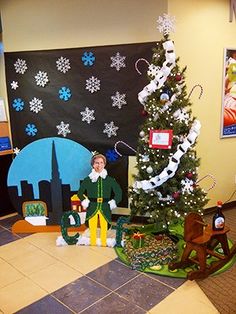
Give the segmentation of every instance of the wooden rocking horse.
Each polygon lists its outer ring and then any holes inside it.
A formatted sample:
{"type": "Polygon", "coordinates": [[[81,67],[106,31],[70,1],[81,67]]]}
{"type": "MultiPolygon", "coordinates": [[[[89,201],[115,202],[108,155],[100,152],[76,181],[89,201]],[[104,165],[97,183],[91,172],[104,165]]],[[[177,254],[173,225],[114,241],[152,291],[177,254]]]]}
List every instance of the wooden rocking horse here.
{"type": "Polygon", "coordinates": [[[185,220],[184,229],[184,239],[186,243],[180,262],[173,263],[169,264],[169,269],[174,270],[178,268],[184,268],[195,264],[198,265],[198,270],[194,270],[189,272],[187,276],[188,280],[202,279],[213,273],[223,267],[233,256],[236,252],[236,244],[234,244],[230,250],[229,247],[227,238],[227,234],[230,229],[226,225],[223,230],[219,231],[213,231],[211,226],[204,223],[202,216],[196,213],[191,213],[186,216],[185,220]],[[209,265],[207,265],[207,256],[212,255],[217,259],[209,265]],[[223,252],[222,255],[214,251],[214,250],[218,244],[220,244],[223,252]],[[194,250],[196,253],[195,255],[191,254],[194,250]]]}

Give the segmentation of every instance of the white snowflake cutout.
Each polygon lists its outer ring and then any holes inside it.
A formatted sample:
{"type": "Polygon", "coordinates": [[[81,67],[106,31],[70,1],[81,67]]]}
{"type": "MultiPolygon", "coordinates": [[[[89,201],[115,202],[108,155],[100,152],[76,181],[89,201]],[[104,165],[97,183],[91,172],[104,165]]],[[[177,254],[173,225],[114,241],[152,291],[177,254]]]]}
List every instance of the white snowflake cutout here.
{"type": "Polygon", "coordinates": [[[57,125],[56,128],[58,129],[58,133],[56,134],[61,135],[64,137],[68,136],[66,135],[72,132],[70,131],[69,127],[69,124],[65,124],[62,120],[60,123],[60,125],[57,125]]]}
{"type": "Polygon", "coordinates": [[[13,148],[13,154],[17,155],[16,156],[20,153],[20,149],[18,147],[14,147],[16,148],[13,148]]]}
{"type": "Polygon", "coordinates": [[[14,64],[15,69],[16,73],[23,74],[25,73],[27,69],[27,65],[25,60],[21,59],[18,58],[16,62],[14,64]]]}
{"type": "Polygon", "coordinates": [[[82,121],[86,121],[89,125],[91,121],[94,120],[95,120],[94,114],[95,110],[91,110],[87,107],[86,106],[85,110],[80,112],[82,116],[82,121]]]}
{"type": "Polygon", "coordinates": [[[176,119],[177,120],[181,122],[183,122],[187,125],[188,125],[189,119],[189,115],[186,111],[185,109],[180,109],[176,110],[173,114],[173,115],[176,119]]]}
{"type": "Polygon", "coordinates": [[[181,180],[182,190],[183,193],[187,193],[190,194],[193,190],[193,186],[194,182],[191,180],[187,178],[183,179],[185,180],[181,180]]]}
{"type": "Polygon", "coordinates": [[[117,52],[115,56],[110,57],[110,58],[112,62],[110,66],[111,67],[115,67],[117,71],[120,71],[120,69],[126,67],[125,62],[124,62],[126,58],[125,56],[121,56],[119,52],[117,52]]]}
{"type": "Polygon", "coordinates": [[[167,35],[171,33],[171,32],[175,32],[175,17],[164,13],[162,18],[160,15],[157,21],[158,25],[157,28],[159,29],[160,33],[163,33],[163,35],[167,35]]]}
{"type": "Polygon", "coordinates": [[[113,100],[112,106],[114,107],[118,107],[120,110],[122,107],[122,106],[127,104],[126,99],[125,101],[126,94],[120,94],[117,90],[115,94],[116,95],[111,96],[112,102],[113,100]]]}
{"type": "Polygon", "coordinates": [[[37,113],[41,111],[43,109],[43,105],[42,100],[35,97],[30,101],[29,100],[30,107],[30,111],[37,113]]]}
{"type": "Polygon", "coordinates": [[[93,76],[91,77],[90,78],[86,80],[86,89],[90,91],[91,93],[98,92],[96,91],[100,90],[100,80],[97,78],[93,76]]]}
{"type": "Polygon", "coordinates": [[[48,72],[40,71],[36,74],[35,78],[36,82],[36,83],[38,86],[45,87],[46,85],[49,81],[47,73],[48,72]]]}
{"type": "Polygon", "coordinates": [[[103,133],[106,133],[109,138],[112,136],[117,136],[117,135],[116,131],[120,128],[116,126],[115,126],[113,121],[109,122],[111,123],[107,123],[103,124],[105,125],[105,129],[104,127],[103,133]]]}
{"type": "Polygon", "coordinates": [[[70,64],[70,60],[61,56],[56,62],[56,64],[57,70],[65,74],[70,68],[71,70],[70,64]]]}
{"type": "Polygon", "coordinates": [[[19,86],[17,81],[13,81],[9,84],[11,85],[11,89],[16,90],[19,86]]]}

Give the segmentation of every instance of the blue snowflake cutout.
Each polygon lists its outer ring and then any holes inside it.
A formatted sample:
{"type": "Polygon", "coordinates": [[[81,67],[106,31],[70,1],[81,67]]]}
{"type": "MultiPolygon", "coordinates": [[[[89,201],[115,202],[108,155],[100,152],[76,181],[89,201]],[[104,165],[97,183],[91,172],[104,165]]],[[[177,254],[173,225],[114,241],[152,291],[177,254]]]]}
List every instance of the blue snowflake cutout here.
{"type": "Polygon", "coordinates": [[[119,157],[115,150],[116,149],[110,149],[106,151],[106,156],[109,162],[115,162],[119,157]]]}
{"type": "Polygon", "coordinates": [[[60,88],[59,93],[59,97],[61,100],[68,101],[71,97],[72,96],[71,91],[68,87],[63,86],[63,87],[60,88]]]}
{"type": "Polygon", "coordinates": [[[22,111],[24,108],[24,102],[21,98],[17,98],[15,99],[14,99],[12,104],[13,108],[17,111],[22,111]]]}
{"type": "Polygon", "coordinates": [[[85,66],[91,66],[93,65],[95,61],[95,57],[93,53],[91,51],[89,52],[84,52],[83,56],[82,57],[82,61],[85,66]]]}
{"type": "Polygon", "coordinates": [[[26,134],[29,136],[34,136],[36,135],[38,131],[35,125],[33,124],[27,124],[25,130],[26,134]]]}

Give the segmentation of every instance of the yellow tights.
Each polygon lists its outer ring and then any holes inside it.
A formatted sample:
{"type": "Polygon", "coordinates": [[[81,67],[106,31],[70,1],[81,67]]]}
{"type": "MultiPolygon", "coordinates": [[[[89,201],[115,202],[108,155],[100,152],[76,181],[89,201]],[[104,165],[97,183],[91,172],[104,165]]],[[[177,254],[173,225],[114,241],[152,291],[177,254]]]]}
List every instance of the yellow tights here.
{"type": "Polygon", "coordinates": [[[99,216],[100,226],[100,232],[101,244],[102,246],[106,246],[107,234],[107,230],[108,224],[100,210],[93,216],[93,217],[89,219],[90,238],[90,245],[96,246],[96,232],[97,228],[98,218],[99,216]]]}

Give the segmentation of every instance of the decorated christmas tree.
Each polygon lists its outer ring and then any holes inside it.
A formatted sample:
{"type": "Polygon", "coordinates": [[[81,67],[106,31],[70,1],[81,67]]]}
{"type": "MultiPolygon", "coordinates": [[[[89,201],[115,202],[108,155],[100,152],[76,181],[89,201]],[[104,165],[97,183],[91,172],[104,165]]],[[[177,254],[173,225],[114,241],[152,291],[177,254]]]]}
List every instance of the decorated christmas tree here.
{"type": "Polygon", "coordinates": [[[131,217],[138,215],[148,216],[150,220],[158,224],[161,229],[168,229],[169,225],[190,212],[202,213],[204,206],[207,202],[206,193],[198,184],[198,168],[200,161],[196,154],[195,147],[201,126],[199,121],[192,116],[191,105],[185,81],[186,67],[181,69],[179,65],[179,58],[176,58],[174,43],[169,37],[170,32],[174,30],[174,18],[165,14],[158,19],[158,29],[164,35],[162,39],[153,50],[151,63],[145,60],[148,65],[147,77],[149,82],[137,96],[143,107],[143,112],[146,116],[145,120],[140,129],[136,158],[137,175],[134,176],[135,181],[130,190],[130,199],[131,217]]]}

